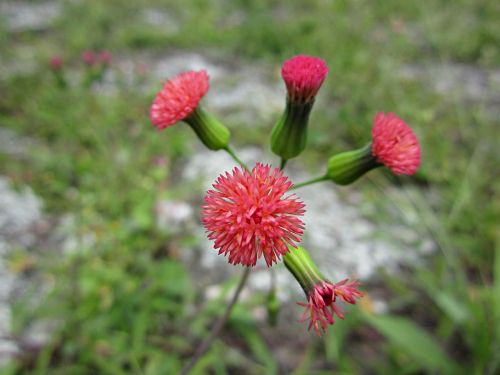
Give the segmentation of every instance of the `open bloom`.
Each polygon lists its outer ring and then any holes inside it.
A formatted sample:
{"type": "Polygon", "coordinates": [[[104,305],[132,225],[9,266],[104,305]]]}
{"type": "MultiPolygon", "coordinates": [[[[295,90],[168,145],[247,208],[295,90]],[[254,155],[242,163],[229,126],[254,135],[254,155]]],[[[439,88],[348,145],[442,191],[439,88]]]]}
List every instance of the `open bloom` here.
{"type": "Polygon", "coordinates": [[[335,323],[335,314],[339,319],[344,319],[343,311],[337,306],[338,300],[351,304],[356,304],[355,298],[360,298],[364,294],[357,289],[359,281],[352,281],[348,283],[348,278],[335,284],[333,284],[326,280],[319,283],[307,291],[307,295],[308,303],[303,303],[299,302],[298,304],[306,308],[301,320],[303,322],[309,319],[309,324],[308,329],[314,328],[315,332],[319,335],[326,330],[327,326],[335,323]]]}
{"type": "Polygon", "coordinates": [[[287,88],[289,98],[295,102],[307,103],[316,96],[317,93],[324,81],[329,71],[325,61],[317,57],[304,55],[298,55],[284,62],[281,72],[283,80],[284,80],[287,88]]]}
{"type": "Polygon", "coordinates": [[[373,124],[372,133],[372,153],[379,163],[383,164],[392,170],[393,173],[411,175],[415,173],[420,165],[421,153],[419,142],[411,128],[401,119],[392,113],[385,114],[381,112],[376,114],[373,124]]]}
{"type": "Polygon", "coordinates": [[[304,214],[304,204],[293,194],[284,196],[293,185],[278,167],[272,170],[270,166],[257,163],[251,172],[235,167],[232,172],[221,175],[213,185],[214,190],[209,190],[205,198],[205,204],[202,209],[203,221],[209,239],[215,240],[214,247],[219,250],[219,254],[223,254],[228,257],[229,263],[250,266],[254,266],[258,258],[263,257],[269,267],[288,251],[288,245],[295,247],[295,243],[300,242],[304,227],[304,223],[297,217],[304,214]]]}
{"type": "Polygon", "coordinates": [[[209,89],[209,77],[205,70],[199,71],[188,71],[180,74],[165,83],[162,89],[156,96],[150,110],[150,118],[153,124],[160,129],[169,127],[182,120],[186,119],[197,107],[199,102],[209,89]]]}

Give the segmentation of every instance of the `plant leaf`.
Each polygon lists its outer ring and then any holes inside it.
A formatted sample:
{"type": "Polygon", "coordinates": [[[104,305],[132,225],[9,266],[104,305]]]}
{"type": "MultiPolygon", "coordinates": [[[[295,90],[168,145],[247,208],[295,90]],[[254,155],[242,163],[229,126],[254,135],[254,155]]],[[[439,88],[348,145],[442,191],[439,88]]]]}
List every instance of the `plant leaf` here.
{"type": "Polygon", "coordinates": [[[457,374],[456,367],[433,338],[421,328],[410,320],[399,317],[387,315],[366,315],[365,317],[370,324],[387,338],[392,345],[403,352],[415,361],[417,365],[428,370],[439,372],[441,374],[457,374]]]}

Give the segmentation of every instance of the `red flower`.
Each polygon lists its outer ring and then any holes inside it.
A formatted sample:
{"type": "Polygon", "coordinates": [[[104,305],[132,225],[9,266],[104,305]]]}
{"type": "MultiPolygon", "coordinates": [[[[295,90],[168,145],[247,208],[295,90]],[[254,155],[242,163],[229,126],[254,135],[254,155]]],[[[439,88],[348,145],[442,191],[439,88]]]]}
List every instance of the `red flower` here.
{"type": "Polygon", "coordinates": [[[90,50],[87,50],[82,53],[81,57],[84,63],[88,65],[93,65],[97,62],[97,58],[96,53],[90,50]]]}
{"type": "Polygon", "coordinates": [[[287,244],[296,247],[296,243],[300,242],[304,227],[304,223],[296,216],[304,215],[304,204],[296,198],[294,194],[283,196],[293,185],[278,167],[271,171],[271,167],[257,163],[250,173],[235,167],[231,174],[220,175],[213,187],[214,189],[207,192],[202,212],[204,225],[208,234],[208,239],[215,240],[214,247],[219,250],[219,254],[227,255],[230,264],[241,264],[247,266],[254,266],[258,258],[263,255],[269,267],[288,251],[287,244]]]}
{"type": "Polygon", "coordinates": [[[283,63],[281,72],[282,77],[285,82],[290,99],[295,102],[307,103],[315,97],[326,77],[329,71],[325,61],[317,57],[302,55],[297,55],[283,63]]]}
{"type": "Polygon", "coordinates": [[[102,64],[107,65],[108,65],[111,63],[112,59],[112,54],[108,51],[104,50],[99,53],[99,60],[102,64]]]}
{"type": "Polygon", "coordinates": [[[401,119],[392,113],[385,114],[381,112],[375,116],[372,131],[372,153],[377,161],[385,165],[389,168],[396,174],[404,174],[411,175],[415,173],[420,165],[421,153],[419,142],[411,128],[401,119]]]}
{"type": "Polygon", "coordinates": [[[57,71],[61,69],[63,65],[63,59],[59,56],[53,56],[50,60],[50,64],[51,68],[55,71],[57,71]]]}
{"type": "Polygon", "coordinates": [[[336,314],[339,319],[344,319],[343,313],[336,304],[337,298],[339,298],[343,301],[350,304],[355,304],[355,298],[360,298],[364,294],[357,289],[359,281],[352,281],[347,284],[348,278],[336,284],[332,284],[326,281],[316,285],[312,290],[308,292],[308,303],[297,303],[306,308],[300,322],[303,322],[310,318],[309,331],[313,326],[316,333],[321,337],[321,331],[325,332],[328,325],[334,324],[336,314]]]}
{"type": "Polygon", "coordinates": [[[209,78],[205,69],[198,72],[188,71],[178,75],[172,79],[167,81],[162,89],[156,96],[150,110],[150,118],[153,124],[160,129],[163,129],[173,125],[189,116],[196,108],[199,102],[209,89],[209,78]]]}

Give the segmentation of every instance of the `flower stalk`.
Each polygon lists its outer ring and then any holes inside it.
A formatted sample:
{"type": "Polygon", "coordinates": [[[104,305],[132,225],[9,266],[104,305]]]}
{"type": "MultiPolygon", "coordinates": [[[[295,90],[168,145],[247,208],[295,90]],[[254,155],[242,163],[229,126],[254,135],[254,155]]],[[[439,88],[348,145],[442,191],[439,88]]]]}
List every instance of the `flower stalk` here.
{"type": "Polygon", "coordinates": [[[250,273],[251,268],[245,268],[235,291],[223,314],[217,320],[213,326],[207,338],[198,345],[193,356],[191,358],[181,370],[180,375],[187,375],[196,364],[207,351],[217,337],[228,320],[233,308],[237,302],[250,273]]]}

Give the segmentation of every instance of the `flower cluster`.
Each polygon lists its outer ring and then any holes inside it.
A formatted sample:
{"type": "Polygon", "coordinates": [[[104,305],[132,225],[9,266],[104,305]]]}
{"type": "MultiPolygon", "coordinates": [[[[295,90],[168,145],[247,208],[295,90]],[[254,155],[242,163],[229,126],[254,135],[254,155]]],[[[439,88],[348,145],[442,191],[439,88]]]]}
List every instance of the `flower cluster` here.
{"type": "Polygon", "coordinates": [[[105,50],[98,52],[97,52],[90,50],[86,50],[81,54],[81,58],[84,63],[89,66],[93,66],[99,63],[103,65],[108,65],[110,64],[112,59],[112,55],[109,51],[105,50]]]}
{"type": "Polygon", "coordinates": [[[375,116],[372,131],[372,152],[377,161],[391,169],[393,173],[411,175],[416,172],[420,164],[420,147],[417,139],[411,128],[402,120],[392,113],[385,114],[379,113],[375,116]]]}
{"type": "Polygon", "coordinates": [[[229,146],[230,131],[201,107],[201,101],[209,89],[209,76],[205,70],[184,72],[167,81],[154,99],[150,111],[150,118],[153,125],[162,130],[182,121],[190,126],[204,145],[211,150],[225,150],[240,165],[231,171],[220,175],[206,195],[202,209],[202,221],[209,239],[214,241],[214,248],[228,259],[229,264],[253,267],[261,257],[269,267],[283,259],[285,265],[303,289],[307,299],[306,303],[298,303],[306,309],[301,321],[309,320],[309,326],[319,335],[338,318],[343,319],[345,315],[338,303],[354,304],[364,294],[358,290],[360,282],[346,279],[336,283],[331,282],[323,276],[305,249],[300,246],[305,227],[304,222],[299,218],[305,213],[305,204],[290,190],[317,182],[329,180],[340,185],[349,185],[372,169],[383,166],[388,167],[394,174],[415,174],[420,164],[420,146],[414,133],[404,121],[392,113],[377,113],[372,124],[371,141],[361,148],[333,155],[326,164],[326,173],[322,176],[294,186],[283,170],[287,161],[299,155],[306,147],[308,121],[315,99],[329,72],[325,60],[312,56],[298,55],[286,61],[282,66],[281,74],[286,87],[286,105],[283,113],[273,128],[271,136],[271,150],[282,159],[280,169],[258,162],[250,171],[229,146]]]}
{"type": "Polygon", "coordinates": [[[281,74],[286,86],[290,101],[306,103],[314,99],[323,83],[329,71],[325,61],[317,57],[302,55],[298,55],[284,62],[281,70],[281,74]]]}
{"type": "Polygon", "coordinates": [[[272,170],[270,166],[258,163],[250,172],[236,168],[232,172],[221,175],[213,186],[214,190],[208,190],[202,212],[204,225],[208,233],[208,238],[215,241],[213,246],[219,250],[219,254],[228,255],[228,261],[232,264],[242,264],[246,266],[254,266],[259,257],[263,256],[269,267],[288,251],[288,245],[294,246],[300,242],[305,224],[297,217],[304,214],[304,204],[296,198],[294,194],[285,195],[293,185],[278,167],[272,170]]]}
{"type": "Polygon", "coordinates": [[[151,107],[150,114],[151,122],[159,129],[165,129],[188,117],[197,107],[201,99],[207,92],[209,88],[209,78],[205,69],[198,72],[192,71],[185,72],[166,82],[161,90],[155,98],[151,107]]]}

